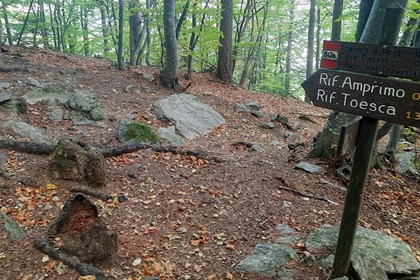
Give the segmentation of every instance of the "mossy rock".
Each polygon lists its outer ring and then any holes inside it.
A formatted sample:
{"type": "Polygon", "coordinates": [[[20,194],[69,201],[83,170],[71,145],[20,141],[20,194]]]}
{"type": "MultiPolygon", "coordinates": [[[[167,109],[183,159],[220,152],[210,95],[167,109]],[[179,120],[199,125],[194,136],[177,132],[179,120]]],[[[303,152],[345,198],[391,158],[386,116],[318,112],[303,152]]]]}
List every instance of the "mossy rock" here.
{"type": "Polygon", "coordinates": [[[136,143],[155,144],[159,144],[160,140],[158,136],[151,128],[151,127],[146,124],[133,121],[123,121],[118,125],[116,133],[119,140],[124,143],[136,143]]]}
{"type": "Polygon", "coordinates": [[[83,181],[87,183],[91,186],[102,186],[105,182],[105,172],[106,166],[104,157],[98,151],[91,149],[85,149],[79,146],[78,144],[66,139],[61,139],[57,145],[54,151],[50,156],[49,161],[49,171],[52,177],[56,179],[83,181]]]}
{"type": "Polygon", "coordinates": [[[407,141],[414,144],[415,142],[416,144],[417,137],[418,139],[417,135],[412,129],[408,128],[404,128],[401,132],[401,137],[407,141]]]}

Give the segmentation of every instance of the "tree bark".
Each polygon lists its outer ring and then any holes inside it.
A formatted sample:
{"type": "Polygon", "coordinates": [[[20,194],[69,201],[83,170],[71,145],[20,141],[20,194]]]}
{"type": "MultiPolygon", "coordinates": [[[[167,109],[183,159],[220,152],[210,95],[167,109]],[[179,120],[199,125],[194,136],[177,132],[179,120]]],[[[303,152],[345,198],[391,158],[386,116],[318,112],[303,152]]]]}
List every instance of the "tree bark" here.
{"type": "MultiPolygon", "coordinates": [[[[309,78],[313,71],[313,67],[314,45],[314,40],[315,24],[316,2],[316,0],[310,0],[309,22],[308,33],[307,55],[306,74],[306,78],[309,78]]],[[[309,103],[311,102],[309,96],[305,94],[305,102],[309,103]]]]}
{"type": "Polygon", "coordinates": [[[232,52],[232,40],[233,18],[233,5],[232,0],[221,0],[222,7],[221,15],[220,30],[222,35],[219,39],[220,45],[218,51],[218,57],[217,66],[216,77],[226,83],[232,83],[232,77],[233,73],[232,71],[233,67],[232,52]]]}
{"type": "Polygon", "coordinates": [[[130,65],[136,65],[137,58],[140,52],[142,43],[143,32],[141,27],[142,23],[142,16],[140,12],[135,10],[138,8],[138,1],[133,0],[129,2],[129,8],[132,12],[132,13],[129,18],[130,34],[130,65]]]}
{"type": "Polygon", "coordinates": [[[292,63],[291,64],[292,59],[293,39],[294,20],[295,18],[295,0],[290,0],[289,8],[290,6],[289,15],[289,24],[287,36],[287,40],[286,59],[285,74],[284,87],[286,92],[290,92],[290,86],[292,63]]]}
{"type": "Polygon", "coordinates": [[[340,17],[342,16],[343,2],[343,0],[335,0],[334,3],[333,8],[333,12],[332,31],[331,40],[334,41],[339,41],[341,38],[341,28],[342,26],[340,17]]]}
{"type": "Polygon", "coordinates": [[[123,10],[124,10],[123,0],[118,0],[119,13],[118,22],[118,50],[117,54],[118,62],[118,67],[121,71],[124,67],[123,62],[123,28],[124,18],[124,14],[123,10]]]}
{"type": "Polygon", "coordinates": [[[172,89],[178,90],[180,86],[179,85],[177,75],[178,61],[177,52],[177,48],[175,15],[175,0],[164,0],[164,33],[166,56],[164,68],[160,74],[160,80],[161,84],[169,88],[174,88],[172,89]]]}

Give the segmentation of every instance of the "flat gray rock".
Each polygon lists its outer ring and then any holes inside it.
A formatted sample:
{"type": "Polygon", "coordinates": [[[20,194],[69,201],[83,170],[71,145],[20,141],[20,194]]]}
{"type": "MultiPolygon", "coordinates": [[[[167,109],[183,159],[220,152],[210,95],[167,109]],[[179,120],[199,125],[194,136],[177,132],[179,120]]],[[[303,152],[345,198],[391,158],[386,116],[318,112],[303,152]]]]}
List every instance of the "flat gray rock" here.
{"type": "Polygon", "coordinates": [[[53,144],[53,142],[45,130],[42,129],[21,121],[10,121],[5,124],[5,127],[9,129],[16,135],[23,138],[28,138],[35,142],[39,143],[43,143],[51,145],[53,144]]]}
{"type": "MultiPolygon", "coordinates": [[[[410,275],[420,272],[420,264],[416,259],[416,257],[409,246],[401,240],[372,230],[362,228],[358,228],[354,243],[352,258],[353,266],[361,279],[377,280],[388,280],[387,275],[393,274],[410,275]]],[[[310,251],[324,247],[334,249],[338,238],[339,228],[324,225],[309,236],[304,246],[310,251]]]]}
{"type": "Polygon", "coordinates": [[[202,135],[204,135],[210,132],[215,128],[225,123],[225,119],[219,114],[195,96],[188,94],[175,94],[168,97],[155,103],[155,115],[162,120],[168,120],[175,124],[176,130],[182,137],[190,140],[202,135]]]}
{"type": "Polygon", "coordinates": [[[7,101],[9,101],[11,99],[11,95],[8,93],[0,93],[0,103],[7,101]]]}
{"type": "Polygon", "coordinates": [[[23,96],[27,103],[32,104],[32,105],[44,100],[56,102],[57,100],[61,104],[65,104],[71,95],[68,91],[67,86],[62,84],[47,84],[40,88],[36,88],[23,96]]]}
{"type": "Polygon", "coordinates": [[[186,142],[184,140],[180,135],[176,134],[176,131],[174,126],[171,126],[167,128],[159,128],[157,131],[157,135],[158,133],[159,137],[169,142],[171,145],[179,147],[183,147],[187,146],[186,142]]]}
{"type": "Polygon", "coordinates": [[[396,169],[399,173],[404,174],[419,176],[420,176],[420,169],[419,171],[416,164],[416,160],[418,165],[420,160],[418,158],[417,154],[414,152],[401,152],[403,153],[398,153],[396,156],[397,160],[397,164],[396,169]]]}
{"type": "Polygon", "coordinates": [[[300,169],[301,169],[308,172],[313,174],[318,173],[319,173],[323,172],[323,168],[319,166],[311,164],[307,162],[300,162],[294,167],[300,169]]]}
{"type": "Polygon", "coordinates": [[[0,221],[4,220],[3,221],[3,223],[0,222],[1,225],[2,223],[5,229],[9,234],[11,239],[22,239],[26,234],[25,230],[16,222],[14,220],[4,213],[0,211],[0,221]]]}
{"type": "Polygon", "coordinates": [[[254,249],[250,255],[243,260],[237,265],[236,270],[242,272],[247,272],[258,273],[270,277],[276,276],[282,265],[288,261],[293,259],[296,253],[293,249],[277,244],[263,243],[257,245],[254,249]]]}

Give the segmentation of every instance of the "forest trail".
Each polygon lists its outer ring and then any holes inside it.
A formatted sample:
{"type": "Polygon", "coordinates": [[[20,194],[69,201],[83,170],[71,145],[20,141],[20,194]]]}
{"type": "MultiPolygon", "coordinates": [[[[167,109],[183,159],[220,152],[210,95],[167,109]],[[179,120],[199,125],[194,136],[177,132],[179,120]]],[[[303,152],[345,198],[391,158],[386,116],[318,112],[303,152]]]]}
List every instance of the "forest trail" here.
{"type": "MultiPolygon", "coordinates": [[[[112,264],[98,266],[112,279],[271,279],[263,276],[240,273],[234,269],[259,243],[273,242],[283,235],[277,225],[287,225],[303,237],[324,224],[339,225],[347,183],[336,175],[334,163],[310,161],[324,169],[321,173],[312,174],[296,168],[296,164],[304,160],[316,136],[328,118],[329,110],[318,108],[294,99],[248,91],[237,86],[222,84],[209,73],[199,73],[194,75],[187,92],[198,97],[225,118],[226,123],[208,134],[188,141],[186,149],[203,151],[222,160],[218,162],[189,155],[158,153],[148,149],[107,159],[106,184],[99,191],[115,196],[124,195],[129,198],[125,202],[93,200],[107,226],[118,233],[118,254],[112,264]],[[236,103],[245,104],[258,100],[261,115],[235,110],[236,103]],[[287,124],[272,120],[272,116],[278,114],[288,118],[287,124]]],[[[0,73],[1,93],[8,93],[14,98],[20,97],[40,84],[65,84],[70,91],[87,90],[96,94],[99,103],[106,113],[107,121],[98,125],[86,124],[75,125],[70,119],[52,121],[48,114],[54,109],[47,101],[27,105],[27,115],[11,114],[0,107],[0,125],[14,118],[28,121],[33,125],[44,128],[53,139],[71,138],[100,149],[120,146],[114,134],[117,124],[128,115],[134,115],[136,120],[150,125],[154,130],[167,126],[154,115],[154,103],[175,93],[158,85],[158,69],[131,66],[120,72],[108,60],[69,55],[48,50],[11,47],[9,52],[0,54],[0,73]]],[[[72,194],[69,190],[79,183],[51,179],[47,173],[48,156],[0,150],[0,154],[5,159],[4,168],[12,176],[9,182],[1,182],[0,209],[24,227],[26,234],[22,239],[12,241],[4,228],[0,226],[0,279],[77,279],[78,275],[75,271],[44,255],[33,247],[33,239],[44,236],[51,221],[58,215],[60,208],[72,194]]],[[[419,259],[420,253],[420,219],[420,191],[418,183],[398,173],[391,166],[371,171],[368,180],[360,220],[361,226],[399,237],[409,244],[419,259]]],[[[323,279],[317,266],[307,265],[300,260],[311,254],[318,258],[330,252],[309,252],[301,240],[297,240],[293,247],[299,254],[286,265],[296,270],[295,279],[323,279]]],[[[14,139],[5,131],[1,131],[0,138],[14,139]]],[[[187,85],[190,81],[180,80],[181,85],[187,85]]]]}

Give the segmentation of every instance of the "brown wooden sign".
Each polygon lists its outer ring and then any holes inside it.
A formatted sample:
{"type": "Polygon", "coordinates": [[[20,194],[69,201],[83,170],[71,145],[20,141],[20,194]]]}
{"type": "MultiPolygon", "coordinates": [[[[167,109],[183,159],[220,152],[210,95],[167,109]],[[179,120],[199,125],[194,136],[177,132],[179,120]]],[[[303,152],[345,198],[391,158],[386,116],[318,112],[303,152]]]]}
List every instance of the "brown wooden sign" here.
{"type": "Polygon", "coordinates": [[[315,106],[331,109],[337,111],[359,115],[406,125],[420,127],[420,83],[388,78],[384,78],[342,71],[324,69],[320,68],[302,84],[306,93],[315,106]]]}
{"type": "Polygon", "coordinates": [[[359,123],[362,118],[361,116],[358,117],[342,126],[341,129],[340,136],[337,148],[337,155],[340,156],[348,155],[351,157],[356,146],[359,127],[359,123]]]}
{"type": "Polygon", "coordinates": [[[378,44],[371,44],[337,41],[324,41],[321,64],[322,68],[341,70],[374,75],[405,78],[417,80],[420,80],[420,48],[389,46],[378,44]]]}

